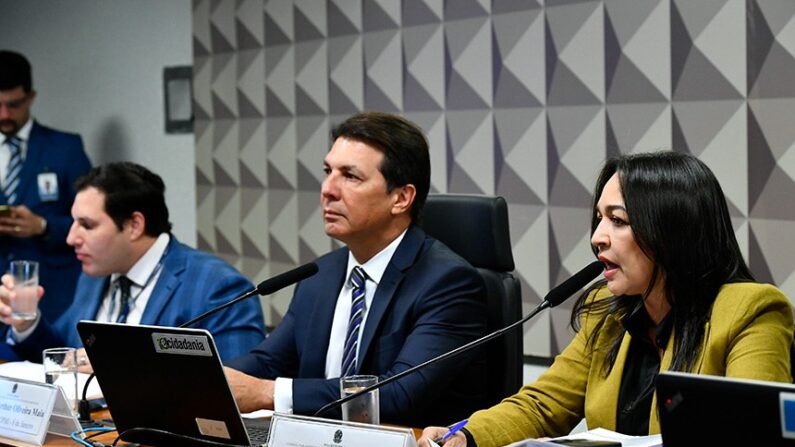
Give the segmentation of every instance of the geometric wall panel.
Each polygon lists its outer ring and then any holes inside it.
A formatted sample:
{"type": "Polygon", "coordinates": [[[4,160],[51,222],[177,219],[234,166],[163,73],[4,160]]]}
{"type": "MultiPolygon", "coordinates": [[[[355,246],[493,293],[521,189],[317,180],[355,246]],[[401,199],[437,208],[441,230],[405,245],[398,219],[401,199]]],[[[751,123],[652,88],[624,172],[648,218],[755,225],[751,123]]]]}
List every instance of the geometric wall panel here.
{"type": "MultiPolygon", "coordinates": [[[[789,241],[795,240],[795,81],[795,2],[788,0],[369,0],[194,0],[192,21],[198,246],[228,259],[255,283],[313,259],[339,245],[324,234],[319,205],[322,160],[331,144],[328,129],[358,110],[379,110],[404,114],[425,130],[431,147],[431,191],[492,194],[505,196],[509,207],[512,245],[526,310],[538,303],[548,290],[592,259],[589,244],[590,202],[596,174],[607,156],[664,149],[693,153],[710,166],[723,186],[740,246],[758,280],[772,282],[795,298],[795,261],[789,241]]],[[[570,302],[531,321],[524,329],[527,356],[553,357],[572,338],[568,323],[570,302]]],[[[290,289],[262,299],[269,325],[278,325],[290,301],[290,289]]]]}

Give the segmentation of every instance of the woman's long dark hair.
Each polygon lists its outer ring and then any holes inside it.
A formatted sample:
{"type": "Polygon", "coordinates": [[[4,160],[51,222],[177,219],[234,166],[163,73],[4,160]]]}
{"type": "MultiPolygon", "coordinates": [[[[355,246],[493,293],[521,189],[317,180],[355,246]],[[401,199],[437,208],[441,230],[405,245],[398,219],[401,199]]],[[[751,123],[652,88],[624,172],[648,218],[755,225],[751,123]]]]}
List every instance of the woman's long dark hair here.
{"type": "MultiPolygon", "coordinates": [[[[687,371],[692,367],[700,352],[705,323],[709,319],[711,308],[721,286],[727,283],[754,281],[753,277],[742,256],[736,240],[724,194],[715,176],[705,164],[692,155],[673,152],[657,152],[621,156],[607,161],[598,178],[594,193],[591,235],[600,223],[596,216],[597,203],[608,180],[617,172],[630,224],[636,243],[654,263],[651,281],[642,296],[618,296],[595,302],[586,300],[591,291],[605,285],[603,280],[577,299],[571,315],[572,326],[579,331],[581,318],[588,313],[602,314],[588,342],[593,348],[599,330],[603,327],[606,317],[611,314],[620,319],[626,316],[647,297],[658,278],[664,278],[664,294],[671,306],[674,340],[672,370],[687,371]]],[[[603,373],[607,375],[615,362],[623,336],[623,328],[607,352],[607,361],[603,373]]],[[[598,247],[592,247],[595,254],[598,247]]]]}

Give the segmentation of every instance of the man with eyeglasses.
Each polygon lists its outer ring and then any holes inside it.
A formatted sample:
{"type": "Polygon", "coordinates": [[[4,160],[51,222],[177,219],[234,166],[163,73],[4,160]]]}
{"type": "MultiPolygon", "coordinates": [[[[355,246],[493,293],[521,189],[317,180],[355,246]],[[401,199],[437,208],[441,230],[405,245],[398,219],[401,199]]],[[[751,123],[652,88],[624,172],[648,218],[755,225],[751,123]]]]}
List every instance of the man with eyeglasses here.
{"type": "Polygon", "coordinates": [[[40,312],[44,316],[53,321],[71,304],[81,267],[71,248],[66,243],[66,237],[72,222],[70,211],[75,196],[74,181],[91,168],[80,135],[62,132],[43,126],[32,118],[30,109],[37,93],[32,88],[31,65],[24,56],[12,51],[0,50],[0,141],[0,269],[7,272],[7,265],[12,259],[39,261],[39,281],[48,291],[48,299],[41,302],[40,312]]]}

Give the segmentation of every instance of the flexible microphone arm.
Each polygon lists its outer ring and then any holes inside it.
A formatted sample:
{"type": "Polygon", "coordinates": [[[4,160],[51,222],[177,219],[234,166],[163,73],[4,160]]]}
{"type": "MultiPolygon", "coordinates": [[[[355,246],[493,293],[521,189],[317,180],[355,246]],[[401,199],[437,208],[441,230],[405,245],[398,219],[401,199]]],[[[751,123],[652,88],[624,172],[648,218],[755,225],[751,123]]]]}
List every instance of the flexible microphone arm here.
{"type": "Polygon", "coordinates": [[[208,311],[178,326],[180,328],[188,327],[200,321],[217,312],[233,305],[240,301],[255,295],[268,295],[288,286],[308,278],[312,276],[318,272],[318,265],[312,262],[288,271],[262,282],[255,288],[235,298],[230,301],[208,311]]]}
{"type": "Polygon", "coordinates": [[[320,408],[314,415],[318,417],[339,406],[362,395],[379,388],[432,364],[460,354],[502,335],[506,332],[524,324],[543,310],[559,305],[574,293],[581,289],[600,274],[604,269],[604,264],[599,261],[595,261],[590,264],[549,292],[538,306],[523,318],[505,327],[431,359],[396,374],[354,393],[334,401],[320,408]]]}
{"type": "MultiPolygon", "coordinates": [[[[255,295],[266,295],[271,294],[283,288],[308,278],[312,276],[318,272],[318,267],[316,263],[311,262],[278,275],[262,282],[253,289],[247,292],[178,326],[180,328],[188,327],[198,322],[219,311],[229,307],[243,300],[255,295]]],[[[88,386],[95,375],[93,371],[86,381],[83,388],[82,398],[78,404],[78,411],[80,420],[90,421],[90,410],[87,398],[88,386]]]]}

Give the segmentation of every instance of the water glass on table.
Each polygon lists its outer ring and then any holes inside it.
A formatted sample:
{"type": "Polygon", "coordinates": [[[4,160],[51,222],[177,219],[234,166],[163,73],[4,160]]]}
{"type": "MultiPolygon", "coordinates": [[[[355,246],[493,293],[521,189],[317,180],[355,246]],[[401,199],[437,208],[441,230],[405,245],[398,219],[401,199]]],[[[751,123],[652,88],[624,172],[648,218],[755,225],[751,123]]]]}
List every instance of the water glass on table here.
{"type": "MultiPolygon", "coordinates": [[[[372,424],[380,424],[380,416],[379,389],[376,389],[343,404],[342,409],[343,420],[357,422],[372,424]]],[[[340,383],[341,397],[345,397],[360,391],[369,386],[375,385],[378,381],[378,377],[373,375],[355,375],[355,376],[340,377],[340,383]]]]}
{"type": "Polygon", "coordinates": [[[17,260],[10,263],[10,273],[13,279],[13,290],[15,294],[15,299],[11,302],[12,314],[12,318],[18,320],[31,320],[35,319],[37,314],[38,298],[37,294],[39,282],[39,262],[23,260],[17,260]]]}
{"type": "Polygon", "coordinates": [[[46,383],[58,385],[63,389],[66,396],[70,401],[74,413],[77,414],[77,407],[78,385],[77,376],[78,370],[77,349],[69,347],[57,347],[43,350],[42,360],[44,368],[46,383]]]}

